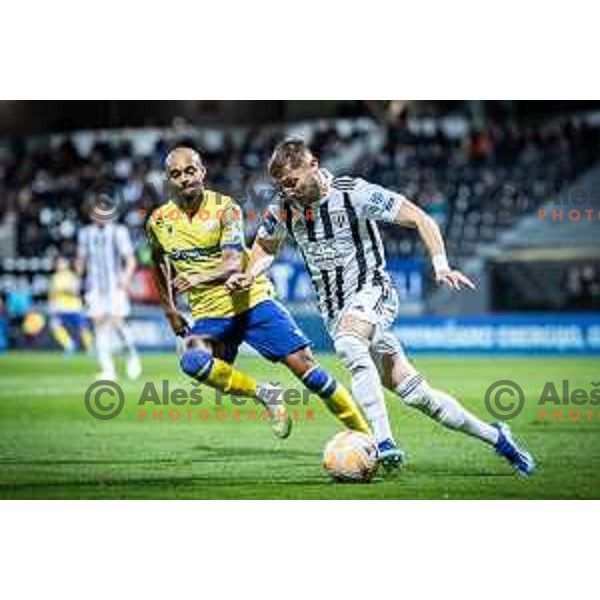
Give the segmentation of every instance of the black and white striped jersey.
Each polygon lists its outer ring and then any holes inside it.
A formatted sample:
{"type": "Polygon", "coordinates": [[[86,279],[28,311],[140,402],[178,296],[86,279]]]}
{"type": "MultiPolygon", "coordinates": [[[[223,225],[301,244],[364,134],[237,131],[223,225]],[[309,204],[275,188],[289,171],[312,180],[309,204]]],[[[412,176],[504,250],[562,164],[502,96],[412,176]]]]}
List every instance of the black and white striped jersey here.
{"type": "Polygon", "coordinates": [[[86,273],[85,285],[86,291],[92,291],[102,294],[111,294],[119,285],[125,269],[125,259],[133,253],[131,238],[126,227],[120,224],[109,223],[103,226],[92,224],[83,227],[78,234],[78,246],[77,251],[78,257],[84,261],[86,273]]]}
{"type": "Polygon", "coordinates": [[[405,197],[359,178],[345,177],[334,178],[324,169],[322,174],[330,182],[328,195],[309,207],[304,207],[280,195],[269,208],[258,231],[258,237],[279,240],[289,234],[299,246],[318,297],[320,311],[326,319],[333,319],[344,307],[350,298],[367,284],[378,285],[384,280],[385,260],[384,249],[376,221],[393,222],[405,197]]]}

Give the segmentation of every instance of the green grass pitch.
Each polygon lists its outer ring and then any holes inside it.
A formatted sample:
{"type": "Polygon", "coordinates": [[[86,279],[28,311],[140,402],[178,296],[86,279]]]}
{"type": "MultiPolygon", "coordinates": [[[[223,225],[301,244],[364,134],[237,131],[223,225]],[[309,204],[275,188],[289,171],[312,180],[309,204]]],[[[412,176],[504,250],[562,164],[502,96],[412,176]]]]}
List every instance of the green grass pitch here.
{"type": "MultiPolygon", "coordinates": [[[[90,358],[77,357],[67,360],[58,354],[7,354],[0,357],[0,498],[202,498],[225,499],[250,498],[318,499],[489,498],[600,498],[600,420],[596,406],[592,421],[569,422],[566,413],[563,421],[539,422],[537,401],[545,381],[569,379],[572,386],[590,390],[590,382],[598,379],[597,359],[513,357],[418,357],[415,363],[434,385],[453,393],[476,414],[490,421],[482,399],[488,386],[499,378],[517,381],[526,393],[525,410],[511,422],[514,431],[526,444],[539,463],[539,472],[530,480],[521,480],[491,449],[466,436],[446,430],[388,396],[387,401],[395,436],[408,455],[408,466],[394,478],[379,477],[369,485],[336,484],[328,481],[321,470],[321,452],[328,439],[341,428],[313,396],[308,407],[314,410],[314,421],[296,421],[291,438],[282,442],[273,437],[267,423],[244,420],[252,406],[241,407],[241,422],[232,421],[234,407],[227,401],[223,406],[227,413],[226,421],[216,420],[213,396],[205,392],[202,406],[180,406],[182,419],[173,423],[165,417],[174,406],[163,407],[164,421],[138,420],[138,401],[144,383],[121,380],[126,399],[124,411],[112,421],[93,420],[84,407],[83,397],[97,367],[90,358]],[[187,420],[186,410],[210,409],[212,415],[209,421],[187,420]]],[[[144,356],[144,381],[169,379],[172,387],[191,388],[178,369],[176,356],[168,354],[144,356]]],[[[241,357],[237,365],[261,380],[295,383],[285,369],[252,357],[241,357]]],[[[321,361],[347,385],[350,380],[334,358],[326,356],[321,361]]]]}

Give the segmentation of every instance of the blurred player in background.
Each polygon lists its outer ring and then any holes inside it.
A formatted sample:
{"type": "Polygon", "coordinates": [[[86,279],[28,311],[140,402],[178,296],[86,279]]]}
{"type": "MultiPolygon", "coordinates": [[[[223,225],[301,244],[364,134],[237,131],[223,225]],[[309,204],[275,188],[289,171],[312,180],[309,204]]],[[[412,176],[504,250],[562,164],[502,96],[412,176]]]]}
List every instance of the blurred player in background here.
{"type": "Polygon", "coordinates": [[[92,210],[91,215],[92,223],[82,228],[78,234],[77,263],[78,274],[85,275],[85,298],[88,314],[94,321],[95,329],[96,351],[101,370],[97,378],[112,380],[117,379],[113,354],[115,333],[122,342],[127,352],[127,374],[130,379],[137,379],[141,373],[141,364],[134,343],[132,333],[125,321],[130,311],[128,289],[136,267],[135,257],[129,233],[125,226],[112,222],[95,218],[92,210]]]}
{"type": "MultiPolygon", "coordinates": [[[[171,199],[151,215],[147,222],[147,232],[153,251],[155,277],[166,316],[175,334],[185,338],[186,348],[180,362],[182,370],[191,377],[225,393],[258,399],[268,408],[272,408],[269,386],[258,384],[252,377],[232,367],[242,341],[247,342],[268,360],[285,364],[309,390],[319,395],[332,413],[350,429],[369,433],[369,427],[347,390],[318,364],[309,347],[309,342],[286,309],[273,299],[274,289],[265,275],[257,277],[245,292],[232,296],[223,285],[231,274],[242,271],[248,259],[245,243],[241,211],[231,198],[204,188],[206,171],[199,154],[191,148],[179,146],[170,151],[165,163],[166,173],[173,193],[171,199]],[[175,306],[172,289],[187,294],[195,321],[191,329],[175,306]]],[[[292,420],[278,416],[270,421],[273,431],[280,437],[288,437],[292,420]]]]}
{"type": "Polygon", "coordinates": [[[529,475],[535,468],[530,455],[515,443],[507,424],[487,424],[462,407],[454,397],[432,387],[407,359],[399,342],[389,330],[398,312],[398,298],[390,277],[386,272],[384,249],[376,222],[380,221],[417,229],[432,261],[437,282],[459,291],[463,287],[474,288],[473,283],[462,273],[449,267],[443,239],[435,221],[413,203],[401,195],[358,178],[334,177],[324,169],[302,140],[286,140],[276,147],[269,163],[269,171],[280,190],[280,202],[274,204],[259,230],[253,247],[251,263],[244,275],[234,275],[227,284],[231,291],[247,289],[271,264],[287,233],[298,243],[317,293],[321,313],[335,345],[336,352],[351,374],[353,395],[360,402],[377,438],[380,454],[394,464],[402,461],[402,454],[396,447],[389,423],[382,384],[406,403],[447,427],[475,437],[494,447],[520,474],[529,475]]]}
{"type": "Polygon", "coordinates": [[[69,328],[78,334],[82,346],[85,351],[89,351],[92,344],[92,335],[86,319],[83,313],[83,307],[81,298],[80,279],[70,267],[69,262],[65,257],[59,257],[56,262],[56,269],[51,279],[48,305],[50,318],[49,322],[50,330],[54,339],[61,347],[66,355],[71,355],[77,348],[77,343],[70,333],[69,328]]]}

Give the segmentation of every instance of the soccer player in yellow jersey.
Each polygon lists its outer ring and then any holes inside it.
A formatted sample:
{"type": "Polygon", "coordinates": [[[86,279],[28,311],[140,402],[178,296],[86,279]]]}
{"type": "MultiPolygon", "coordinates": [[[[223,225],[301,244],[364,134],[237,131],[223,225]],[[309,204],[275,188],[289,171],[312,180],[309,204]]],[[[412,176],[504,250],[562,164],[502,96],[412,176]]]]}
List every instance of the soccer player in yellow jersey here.
{"type": "MultiPolygon", "coordinates": [[[[186,347],[180,362],[182,370],[191,377],[221,391],[239,396],[256,398],[268,406],[269,388],[259,384],[250,376],[233,367],[239,346],[244,340],[270,361],[284,363],[303,383],[307,388],[321,397],[327,406],[348,428],[369,433],[369,427],[347,390],[318,365],[311,351],[309,342],[286,309],[274,299],[273,287],[266,276],[258,277],[248,289],[240,293],[229,293],[224,284],[233,273],[242,273],[248,261],[248,252],[245,247],[241,210],[232,199],[203,187],[206,170],[198,153],[190,147],[178,146],[166,158],[166,173],[173,193],[171,199],[149,216],[146,228],[153,251],[155,278],[167,319],[175,334],[184,338],[186,347]],[[173,290],[188,295],[194,321],[191,328],[175,306],[173,290]]],[[[271,418],[273,430],[279,437],[288,437],[291,425],[290,419],[271,418]]]]}
{"type": "Polygon", "coordinates": [[[66,354],[72,354],[76,349],[76,343],[67,329],[68,325],[78,332],[84,350],[88,351],[91,347],[92,339],[91,331],[83,314],[82,303],[80,296],[80,280],[74,271],[70,268],[68,260],[63,257],[59,257],[56,262],[56,270],[50,282],[49,301],[50,329],[54,338],[66,354]]]}

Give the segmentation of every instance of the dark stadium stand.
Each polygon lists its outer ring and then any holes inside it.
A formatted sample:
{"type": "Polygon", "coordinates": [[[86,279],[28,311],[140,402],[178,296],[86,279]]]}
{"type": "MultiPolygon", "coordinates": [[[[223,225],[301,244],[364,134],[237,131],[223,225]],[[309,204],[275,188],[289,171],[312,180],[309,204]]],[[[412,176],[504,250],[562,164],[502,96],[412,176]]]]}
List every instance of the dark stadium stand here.
{"type": "MultiPolygon", "coordinates": [[[[544,200],[573,180],[599,159],[600,130],[580,121],[565,120],[535,129],[525,129],[492,127],[489,132],[476,131],[462,138],[451,139],[440,130],[424,135],[412,135],[404,131],[401,136],[389,131],[384,153],[367,158],[357,165],[356,171],[366,178],[402,192],[436,217],[445,234],[449,255],[460,258],[472,255],[478,244],[493,242],[501,230],[515,224],[513,218],[505,218],[505,213],[518,212],[519,216],[538,208],[544,200]]],[[[392,255],[407,257],[415,254],[416,235],[390,235],[386,238],[386,247],[392,255]]]]}
{"type": "MultiPolygon", "coordinates": [[[[31,138],[25,143],[0,146],[0,190],[3,208],[0,229],[0,255],[5,261],[3,271],[49,271],[53,256],[74,254],[77,231],[83,219],[81,202],[86,189],[100,179],[120,184],[127,208],[122,218],[130,227],[141,265],[150,261],[138,212],[159,202],[162,189],[162,161],[173,139],[187,139],[198,144],[207,165],[209,185],[238,197],[249,186],[266,183],[264,166],[273,147],[281,137],[295,133],[306,134],[325,166],[331,164],[398,191],[413,199],[438,221],[446,237],[449,255],[455,259],[471,257],[479,244],[494,242],[502,230],[514,224],[514,219],[503,220],[503,211],[519,196],[519,217],[541,204],[542,200],[587,169],[598,157],[600,130],[581,119],[560,119],[534,127],[490,125],[486,131],[476,129],[464,118],[460,127],[447,128],[441,120],[415,123],[365,125],[364,120],[318,121],[289,129],[269,128],[209,132],[191,129],[175,132],[133,130],[119,136],[119,131],[31,138]],[[135,137],[148,138],[134,144],[135,137]]],[[[385,244],[389,258],[406,258],[423,255],[415,232],[384,227],[385,244]]],[[[247,222],[248,237],[253,237],[257,223],[247,222]]],[[[249,199],[244,208],[262,210],[249,199]]],[[[11,283],[4,280],[4,292],[11,283]]]]}

